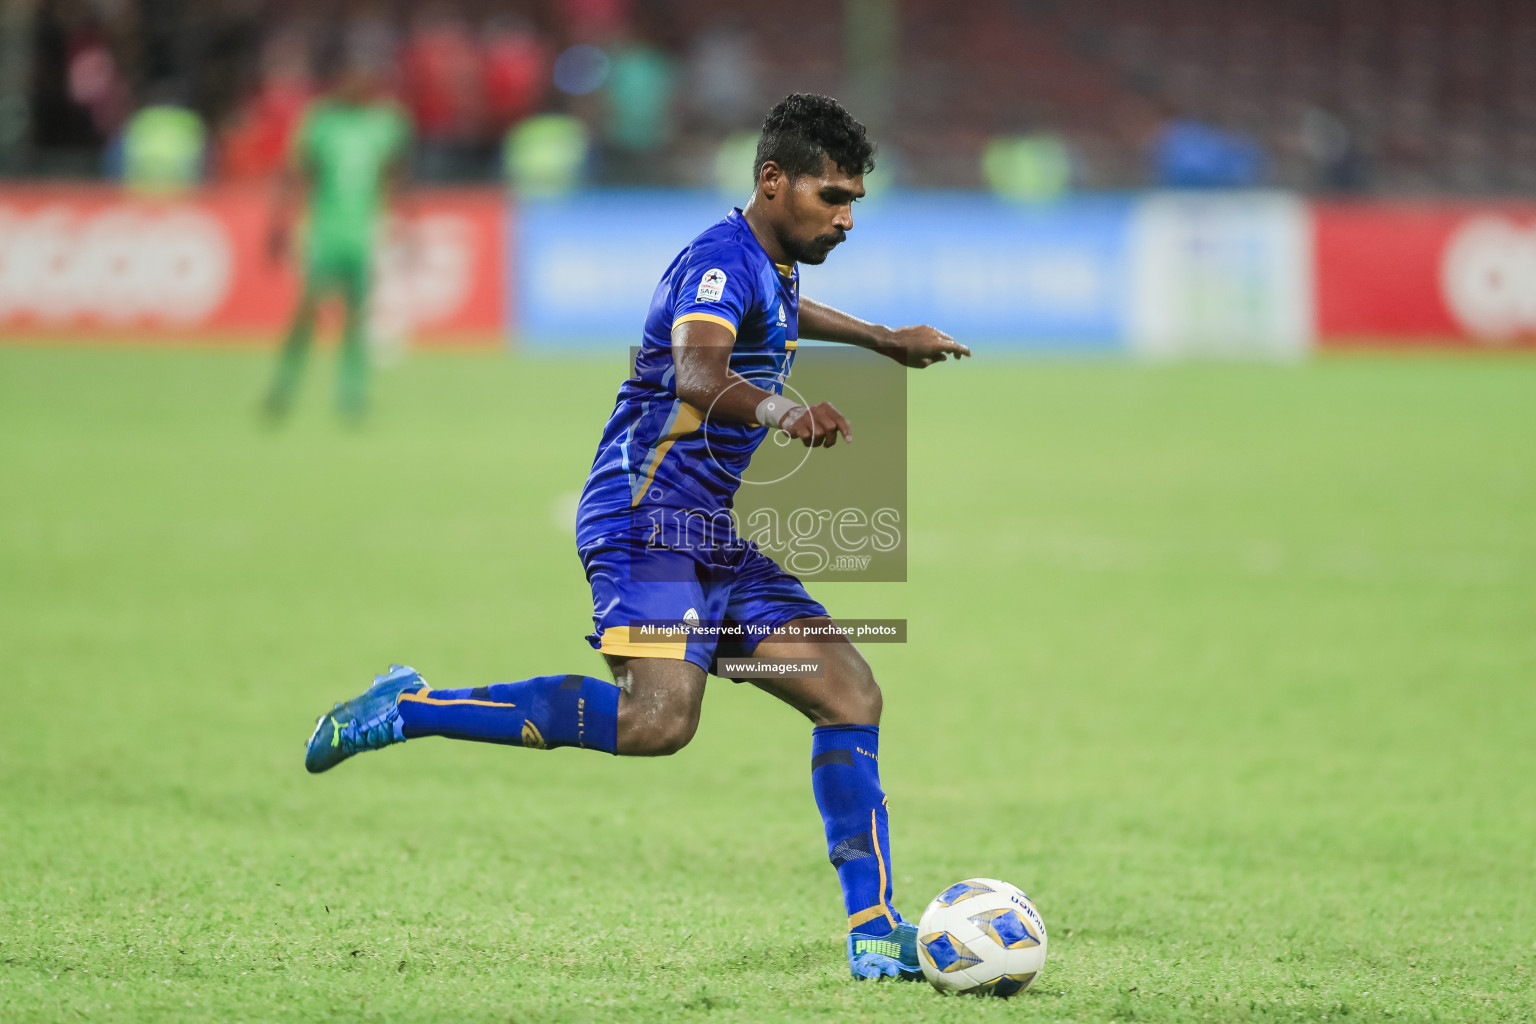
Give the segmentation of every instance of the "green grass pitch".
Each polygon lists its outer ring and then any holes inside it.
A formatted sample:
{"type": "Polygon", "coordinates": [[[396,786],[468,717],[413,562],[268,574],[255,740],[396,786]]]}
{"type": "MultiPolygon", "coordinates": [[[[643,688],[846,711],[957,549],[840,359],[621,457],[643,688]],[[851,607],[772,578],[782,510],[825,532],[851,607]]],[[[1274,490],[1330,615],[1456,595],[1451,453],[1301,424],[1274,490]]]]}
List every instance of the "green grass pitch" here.
{"type": "Polygon", "coordinates": [[[376,416],[356,432],[329,417],[332,360],[322,360],[287,428],[260,430],[252,412],[269,364],[263,353],[0,348],[0,1020],[7,1021],[1102,1021],[1532,1021],[1536,993],[1536,361],[1342,358],[1289,368],[970,361],[911,378],[910,582],[817,588],[836,614],[910,619],[910,643],[866,649],[886,692],[884,746],[899,905],[912,916],[945,884],[979,873],[1016,881],[1034,896],[1052,932],[1048,968],[1034,989],[1009,1003],[941,997],[925,985],[855,984],[845,976],[839,899],[809,789],[807,726],[755,689],[712,680],[698,739],[675,758],[645,761],[424,740],[306,777],[300,750],[315,715],[399,659],[446,687],[601,667],[580,637],[590,627],[588,595],[559,509],[584,476],[624,358],[563,362],[489,355],[420,357],[378,377],[376,416]]]}

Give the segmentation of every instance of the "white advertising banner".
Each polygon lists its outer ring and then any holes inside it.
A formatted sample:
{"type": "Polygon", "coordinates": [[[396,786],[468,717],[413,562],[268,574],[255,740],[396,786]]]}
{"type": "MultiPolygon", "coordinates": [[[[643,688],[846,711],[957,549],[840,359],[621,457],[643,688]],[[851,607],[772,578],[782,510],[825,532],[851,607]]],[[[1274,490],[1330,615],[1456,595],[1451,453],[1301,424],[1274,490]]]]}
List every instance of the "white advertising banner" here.
{"type": "Polygon", "coordinates": [[[1135,354],[1153,358],[1191,357],[1295,359],[1310,351],[1313,337],[1313,248],[1307,203],[1293,195],[1267,192],[1236,193],[1157,193],[1141,199],[1134,208],[1130,233],[1130,348],[1135,354]]]}

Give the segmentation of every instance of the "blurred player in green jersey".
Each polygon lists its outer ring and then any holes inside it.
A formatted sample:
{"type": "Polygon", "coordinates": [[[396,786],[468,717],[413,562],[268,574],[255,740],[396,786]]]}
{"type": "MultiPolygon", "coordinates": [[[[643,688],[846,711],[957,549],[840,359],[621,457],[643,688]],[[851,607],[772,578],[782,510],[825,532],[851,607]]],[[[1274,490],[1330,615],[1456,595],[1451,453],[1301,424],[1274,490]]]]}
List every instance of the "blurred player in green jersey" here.
{"type": "Polygon", "coordinates": [[[290,251],[290,232],[301,198],[304,206],[304,288],[265,403],[266,413],[279,418],[289,409],[313,335],[318,304],[324,299],[339,295],[345,304],[337,403],[344,416],[359,417],[367,406],[365,320],[373,269],[373,256],[379,221],[391,196],[404,184],[412,132],[406,114],[382,92],[378,61],[349,59],[330,94],[311,104],[294,138],[292,162],[283,179],[269,237],[270,256],[279,260],[290,251]]]}

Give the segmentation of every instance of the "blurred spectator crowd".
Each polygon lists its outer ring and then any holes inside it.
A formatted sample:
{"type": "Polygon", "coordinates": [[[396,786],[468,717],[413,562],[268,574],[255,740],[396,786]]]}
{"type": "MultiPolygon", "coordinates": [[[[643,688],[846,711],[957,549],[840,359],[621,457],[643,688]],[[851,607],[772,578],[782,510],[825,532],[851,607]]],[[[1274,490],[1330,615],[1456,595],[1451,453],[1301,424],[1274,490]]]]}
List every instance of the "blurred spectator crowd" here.
{"type": "Polygon", "coordinates": [[[417,177],[444,182],[491,181],[543,160],[581,184],[747,186],[754,130],[768,106],[790,90],[838,95],[878,138],[884,180],[917,187],[983,188],[1042,198],[1070,189],[1268,185],[1315,191],[1511,193],[1536,189],[1536,1],[1504,0],[785,0],[769,5],[731,5],[701,0],[417,0],[11,0],[0,28],[0,173],[35,176],[108,174],[122,167],[121,149],[137,112],[151,108],[195,115],[203,178],[216,181],[262,180],[282,164],[296,121],[337,63],[366,54],[417,125],[417,177]]]}

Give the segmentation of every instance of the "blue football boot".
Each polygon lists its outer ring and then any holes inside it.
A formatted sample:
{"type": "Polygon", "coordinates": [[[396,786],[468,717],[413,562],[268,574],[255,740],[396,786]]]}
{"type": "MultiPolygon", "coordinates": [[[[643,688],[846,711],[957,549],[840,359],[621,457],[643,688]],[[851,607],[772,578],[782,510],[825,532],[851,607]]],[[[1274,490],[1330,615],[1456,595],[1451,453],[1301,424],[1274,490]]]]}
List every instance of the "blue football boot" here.
{"type": "Polygon", "coordinates": [[[855,931],[850,933],[847,940],[847,950],[851,973],[855,979],[876,979],[887,977],[909,980],[919,979],[923,977],[917,951],[917,926],[902,919],[897,915],[898,924],[892,932],[883,936],[872,936],[855,931]]]}
{"type": "Polygon", "coordinates": [[[336,704],[330,712],[319,717],[315,729],[306,746],[305,767],[311,774],[326,771],[358,752],[378,749],[404,740],[401,717],[396,707],[401,693],[413,693],[425,688],[425,680],[409,666],[392,665],[387,673],[375,677],[372,685],[359,696],[348,701],[336,704]]]}

